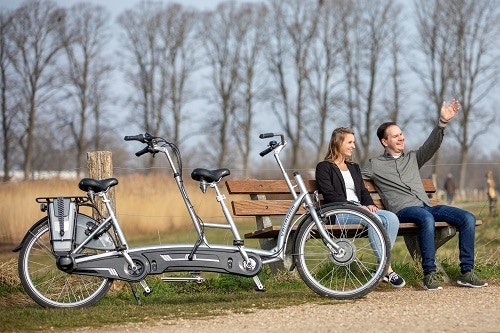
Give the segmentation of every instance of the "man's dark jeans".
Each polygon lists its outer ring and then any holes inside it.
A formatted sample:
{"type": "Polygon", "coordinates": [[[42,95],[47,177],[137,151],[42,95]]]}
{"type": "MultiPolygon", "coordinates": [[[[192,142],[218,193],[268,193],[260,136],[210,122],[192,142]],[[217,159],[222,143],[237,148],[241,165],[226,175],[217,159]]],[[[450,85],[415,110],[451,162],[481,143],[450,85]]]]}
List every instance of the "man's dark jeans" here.
{"type": "Polygon", "coordinates": [[[467,211],[454,207],[445,205],[429,206],[425,205],[422,207],[413,206],[402,209],[396,213],[401,223],[408,222],[412,222],[418,224],[419,228],[419,242],[422,258],[422,268],[425,275],[436,271],[435,256],[435,243],[434,239],[435,221],[444,221],[456,227],[459,232],[459,255],[461,271],[469,271],[473,269],[474,265],[475,219],[474,215],[467,211]]]}

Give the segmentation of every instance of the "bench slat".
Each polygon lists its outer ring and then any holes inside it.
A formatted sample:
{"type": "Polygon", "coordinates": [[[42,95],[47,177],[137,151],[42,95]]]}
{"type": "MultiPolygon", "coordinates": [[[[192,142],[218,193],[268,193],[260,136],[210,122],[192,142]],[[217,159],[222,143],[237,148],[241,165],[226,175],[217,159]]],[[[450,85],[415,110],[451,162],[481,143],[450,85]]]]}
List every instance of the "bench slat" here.
{"type": "MultiPolygon", "coordinates": [[[[248,180],[230,180],[226,181],[226,186],[229,194],[291,194],[284,180],[262,180],[250,179],[248,180]]],[[[310,193],[314,192],[317,188],[316,181],[314,180],[305,180],[304,182],[310,193]]]]}
{"type": "MultiPolygon", "coordinates": [[[[226,186],[229,194],[290,194],[289,190],[284,180],[265,180],[249,179],[247,180],[230,180],[226,181],[226,186]]],[[[432,194],[436,192],[436,189],[431,179],[422,179],[424,189],[427,193],[432,194]]],[[[311,193],[317,190],[317,185],[315,180],[304,180],[306,186],[310,193],[311,193]]],[[[364,179],[365,188],[366,187],[370,193],[377,193],[373,182],[364,179]]]]}
{"type": "MultiPolygon", "coordinates": [[[[231,202],[233,213],[236,216],[266,216],[285,215],[293,201],[284,199],[282,200],[236,200],[231,202]]],[[[384,208],[383,204],[381,200],[375,198],[373,200],[376,206],[382,209],[384,208]]],[[[299,210],[299,213],[304,214],[305,210],[302,206],[299,210]]],[[[431,199],[432,204],[438,204],[437,199],[431,199]]]]}
{"type": "MultiPolygon", "coordinates": [[[[291,200],[242,200],[238,201],[232,201],[233,214],[236,216],[264,216],[285,215],[288,209],[293,201],[291,200]]],[[[299,210],[299,213],[304,213],[305,210],[302,206],[299,210]]]]}
{"type": "MultiPolygon", "coordinates": [[[[244,238],[248,239],[273,238],[277,238],[280,227],[278,226],[270,226],[265,228],[248,233],[244,234],[244,238]]],[[[410,235],[415,234],[418,230],[418,225],[415,223],[400,223],[398,234],[399,236],[410,235]]],[[[353,230],[351,231],[359,230],[360,226],[358,225],[351,225],[347,226],[343,226],[342,230],[353,230]]],[[[326,228],[331,231],[335,234],[341,230],[338,226],[334,225],[330,225],[326,228]]],[[[448,227],[452,226],[445,222],[436,222],[435,225],[436,228],[442,228],[448,227]]],[[[476,220],[476,226],[482,225],[482,220],[476,220]]],[[[292,227],[292,232],[296,231],[297,226],[292,227]]]]}

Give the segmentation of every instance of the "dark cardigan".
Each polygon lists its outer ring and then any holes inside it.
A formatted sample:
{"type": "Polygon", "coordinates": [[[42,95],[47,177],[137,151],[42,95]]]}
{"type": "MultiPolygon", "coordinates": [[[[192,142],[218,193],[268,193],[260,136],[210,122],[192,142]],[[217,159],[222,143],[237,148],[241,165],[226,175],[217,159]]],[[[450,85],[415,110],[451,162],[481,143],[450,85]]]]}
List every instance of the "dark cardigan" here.
{"type": "MultiPolygon", "coordinates": [[[[322,161],[317,164],[316,169],[316,175],[315,175],[319,193],[323,195],[324,203],[339,202],[347,202],[346,188],[344,180],[340,170],[336,164],[328,161],[322,161]]],[[[365,186],[362,177],[360,168],[358,164],[351,162],[346,162],[347,167],[350,172],[354,182],[355,188],[355,192],[362,206],[374,205],[373,200],[365,186]]]]}

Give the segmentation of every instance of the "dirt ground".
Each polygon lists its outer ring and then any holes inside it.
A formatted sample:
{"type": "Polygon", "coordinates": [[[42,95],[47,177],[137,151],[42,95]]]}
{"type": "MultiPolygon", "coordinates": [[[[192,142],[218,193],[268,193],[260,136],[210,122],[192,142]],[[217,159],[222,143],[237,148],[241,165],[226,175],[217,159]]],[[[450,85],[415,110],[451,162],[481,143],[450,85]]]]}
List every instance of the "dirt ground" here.
{"type": "Polygon", "coordinates": [[[442,291],[427,291],[420,288],[406,287],[400,290],[392,289],[374,291],[364,298],[355,301],[335,302],[330,305],[310,303],[278,309],[269,309],[258,310],[248,313],[236,313],[204,319],[183,319],[100,328],[83,328],[73,331],[80,333],[91,333],[146,332],[150,333],[171,332],[181,333],[202,332],[206,333],[249,332],[396,332],[500,332],[500,286],[493,285],[483,288],[469,288],[447,285],[442,291]]]}

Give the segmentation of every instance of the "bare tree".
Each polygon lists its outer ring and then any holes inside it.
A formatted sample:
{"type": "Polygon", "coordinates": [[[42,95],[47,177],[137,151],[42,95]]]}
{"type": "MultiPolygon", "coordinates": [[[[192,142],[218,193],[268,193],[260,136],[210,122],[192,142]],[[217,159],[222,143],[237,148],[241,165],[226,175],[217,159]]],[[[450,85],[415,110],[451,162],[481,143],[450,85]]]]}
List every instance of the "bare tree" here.
{"type": "Polygon", "coordinates": [[[398,20],[400,15],[400,9],[396,7],[393,0],[385,0],[369,1],[362,0],[352,3],[345,7],[342,23],[342,28],[345,37],[343,43],[344,51],[343,53],[347,94],[346,103],[350,121],[350,126],[358,133],[356,154],[360,164],[365,164],[368,158],[373,138],[375,119],[382,114],[381,109],[383,97],[382,93],[385,88],[385,83],[387,76],[387,70],[392,64],[385,59],[390,55],[391,41],[391,31],[397,26],[393,23],[398,20]]]}
{"type": "MultiPolygon", "coordinates": [[[[468,151],[476,138],[486,132],[492,123],[491,113],[482,111],[480,102],[487,94],[496,82],[497,74],[495,65],[498,61],[498,47],[495,41],[499,26],[499,18],[498,9],[495,1],[486,0],[476,1],[454,1],[450,0],[429,2],[421,0],[415,2],[418,23],[417,27],[420,39],[418,49],[422,54],[425,66],[415,68],[425,87],[425,97],[429,99],[433,105],[435,112],[428,117],[427,121],[434,125],[439,114],[442,102],[450,95],[460,100],[462,108],[459,114],[460,123],[451,126],[450,132],[454,133],[460,144],[461,154],[461,166],[459,184],[460,189],[464,188],[466,176],[468,151]],[[472,121],[478,122],[476,126],[472,127],[472,121]]],[[[437,174],[439,151],[434,158],[433,176],[437,174]]]]}
{"type": "Polygon", "coordinates": [[[316,42],[318,2],[298,0],[272,0],[271,5],[271,15],[270,38],[266,56],[270,75],[273,81],[273,86],[269,92],[269,96],[272,109],[282,129],[291,143],[291,149],[290,168],[299,168],[299,162],[303,162],[299,159],[300,148],[303,146],[304,126],[307,98],[307,76],[309,72],[308,63],[312,45],[316,42]]]}
{"type": "Polygon", "coordinates": [[[267,41],[266,29],[268,18],[268,11],[265,5],[244,4],[239,9],[241,15],[238,23],[241,30],[242,45],[241,52],[240,80],[241,84],[241,101],[236,111],[235,118],[236,125],[237,130],[235,135],[242,159],[243,178],[248,177],[249,173],[251,145],[253,135],[254,121],[256,114],[255,105],[262,99],[263,91],[266,86],[266,81],[262,60],[263,50],[267,41]]]}
{"type": "Polygon", "coordinates": [[[335,123],[335,115],[341,117],[340,113],[337,109],[341,96],[339,89],[340,83],[343,79],[340,74],[342,39],[339,23],[343,12],[339,10],[340,2],[328,1],[322,3],[318,9],[318,17],[317,38],[316,42],[312,45],[311,50],[309,70],[306,77],[308,92],[311,101],[308,111],[309,115],[304,122],[306,126],[304,135],[314,148],[315,155],[313,161],[318,161],[322,160],[325,154],[325,148],[329,140],[331,120],[335,123]]]}
{"type": "Polygon", "coordinates": [[[1,116],[2,142],[3,172],[4,172],[3,181],[7,181],[10,179],[12,142],[14,138],[13,127],[13,123],[15,112],[15,107],[13,107],[15,95],[12,93],[15,86],[13,77],[9,72],[11,64],[10,63],[8,54],[12,48],[9,42],[8,33],[14,16],[10,12],[2,11],[0,13],[0,106],[1,116]]]}
{"type": "Polygon", "coordinates": [[[217,107],[208,123],[207,132],[219,139],[213,145],[212,149],[218,167],[226,167],[235,160],[234,156],[229,156],[231,142],[235,142],[233,127],[236,110],[238,106],[238,91],[241,87],[240,74],[240,68],[242,53],[244,30],[242,30],[240,18],[242,14],[235,2],[227,2],[219,5],[214,11],[205,13],[203,17],[200,35],[205,51],[207,61],[210,68],[210,75],[211,89],[213,93],[212,100],[217,107]]]}
{"type": "Polygon", "coordinates": [[[76,146],[75,153],[76,168],[80,173],[85,161],[85,153],[88,149],[93,137],[101,137],[102,133],[89,131],[91,120],[96,123],[94,128],[98,130],[101,110],[106,94],[104,82],[112,69],[105,58],[103,51],[109,42],[108,26],[109,14],[102,6],[81,3],[74,6],[69,10],[67,20],[67,35],[65,39],[65,46],[68,62],[67,72],[66,98],[74,102],[74,106],[64,110],[64,116],[61,117],[69,127],[76,146]],[[93,88],[98,85],[99,91],[93,88]]]}
{"type": "MultiPolygon", "coordinates": [[[[361,30],[357,25],[360,20],[360,12],[354,2],[345,2],[339,8],[340,16],[341,40],[342,50],[341,54],[343,61],[342,67],[345,80],[345,89],[344,102],[347,113],[349,123],[346,125],[356,130],[355,125],[361,122],[361,107],[362,105],[360,92],[361,90],[361,67],[359,53],[361,53],[361,30]]],[[[358,137],[364,134],[358,131],[358,137]]]]}
{"type": "Polygon", "coordinates": [[[125,71],[126,76],[135,93],[130,98],[133,107],[132,114],[133,120],[140,118],[139,126],[146,131],[150,132],[154,135],[158,135],[163,121],[164,111],[168,92],[166,88],[167,79],[162,73],[162,63],[161,44],[159,40],[161,31],[161,17],[162,7],[160,3],[142,2],[134,8],[127,10],[119,16],[118,21],[125,35],[122,50],[129,58],[124,60],[130,64],[125,71]]]}
{"type": "Polygon", "coordinates": [[[164,61],[162,70],[167,79],[169,92],[167,100],[168,116],[165,126],[173,142],[179,142],[182,140],[181,133],[181,128],[185,118],[185,105],[194,99],[194,94],[193,90],[189,88],[189,82],[193,75],[199,67],[198,54],[196,50],[198,46],[196,39],[195,33],[197,14],[191,10],[184,9],[179,5],[171,5],[163,10],[163,21],[160,38],[161,37],[164,56],[164,61]]]}
{"type": "MultiPolygon", "coordinates": [[[[392,62],[392,65],[389,70],[389,78],[386,85],[391,87],[390,93],[388,93],[382,104],[387,113],[388,118],[392,121],[397,122],[400,126],[405,127],[407,123],[411,120],[411,116],[403,114],[403,102],[407,96],[407,90],[405,89],[404,76],[406,69],[402,64],[403,57],[404,53],[403,50],[408,48],[404,44],[404,32],[402,24],[399,22],[405,21],[401,15],[399,15],[399,19],[396,19],[389,23],[393,26],[389,29],[390,49],[390,58],[392,62]]],[[[399,14],[402,8],[398,6],[395,9],[399,14]]]]}
{"type": "MultiPolygon", "coordinates": [[[[161,131],[166,131],[175,137],[171,138],[174,142],[180,140],[180,131],[183,108],[190,98],[187,83],[191,75],[196,69],[196,50],[193,41],[193,36],[195,16],[192,11],[183,10],[180,5],[173,5],[165,7],[155,2],[141,2],[138,6],[121,14],[118,19],[125,35],[122,52],[130,58],[124,60],[133,65],[126,68],[125,74],[134,92],[130,98],[133,107],[132,118],[135,123],[139,117],[138,126],[154,135],[159,135],[161,131]],[[170,116],[173,124],[167,123],[170,116]]],[[[155,162],[150,158],[150,167],[155,162]]]]}
{"type": "MultiPolygon", "coordinates": [[[[449,58],[450,52],[453,48],[452,36],[448,31],[449,13],[445,1],[435,1],[415,0],[417,27],[420,41],[416,45],[417,51],[421,52],[423,56],[423,66],[412,66],[414,70],[420,77],[424,85],[425,96],[428,100],[434,113],[426,113],[426,126],[434,126],[439,115],[441,106],[449,91],[452,78],[453,66],[449,58]]],[[[432,176],[435,183],[438,171],[439,151],[433,157],[432,168],[432,176]]]]}
{"type": "Polygon", "coordinates": [[[39,112],[43,112],[45,107],[49,105],[50,99],[55,92],[55,87],[57,83],[56,58],[62,49],[61,26],[65,18],[66,12],[50,1],[35,0],[26,2],[14,11],[15,18],[12,23],[12,40],[16,54],[10,58],[14,69],[21,82],[22,114],[22,123],[24,134],[19,141],[23,150],[24,158],[24,178],[29,179],[34,151],[35,129],[37,125],[37,116],[39,112]]]}
{"type": "Polygon", "coordinates": [[[458,117],[460,126],[452,127],[451,131],[459,142],[460,150],[460,168],[459,189],[464,190],[466,181],[468,177],[468,158],[469,152],[478,137],[487,133],[498,117],[497,112],[489,112],[496,106],[482,103],[484,99],[497,83],[499,55],[498,33],[500,29],[500,13],[498,2],[493,0],[474,1],[470,0],[463,0],[459,1],[450,1],[450,8],[454,15],[453,26],[447,31],[454,36],[455,51],[451,60],[454,65],[453,72],[454,79],[451,90],[460,96],[462,109],[458,117]]]}

